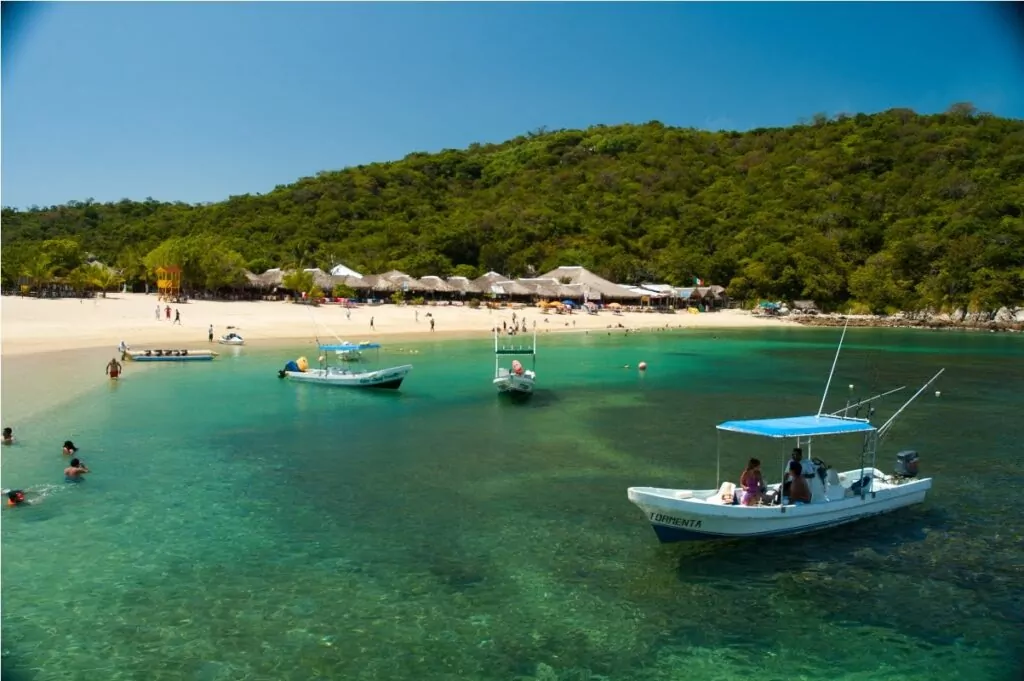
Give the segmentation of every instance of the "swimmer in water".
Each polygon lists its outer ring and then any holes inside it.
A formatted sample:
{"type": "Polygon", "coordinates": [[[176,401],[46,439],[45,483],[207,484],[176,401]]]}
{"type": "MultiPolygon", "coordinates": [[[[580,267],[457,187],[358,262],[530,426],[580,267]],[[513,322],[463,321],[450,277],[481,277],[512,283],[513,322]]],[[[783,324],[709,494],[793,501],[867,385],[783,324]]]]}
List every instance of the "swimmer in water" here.
{"type": "Polygon", "coordinates": [[[28,503],[25,496],[25,492],[21,490],[2,490],[7,498],[6,507],[15,507],[23,504],[28,503]]]}
{"type": "Polygon", "coordinates": [[[106,374],[112,379],[117,379],[122,371],[122,366],[115,358],[110,361],[106,367],[106,374]]]}
{"type": "Polygon", "coordinates": [[[62,452],[66,456],[71,456],[76,453],[78,449],[71,440],[69,440],[64,443],[62,452]]]}
{"type": "Polygon", "coordinates": [[[86,473],[92,472],[77,458],[73,458],[68,467],[64,469],[65,482],[80,482],[85,479],[82,476],[86,473]]]}
{"type": "Polygon", "coordinates": [[[12,444],[14,441],[12,428],[7,427],[2,430],[2,443],[6,445],[12,444]]]}

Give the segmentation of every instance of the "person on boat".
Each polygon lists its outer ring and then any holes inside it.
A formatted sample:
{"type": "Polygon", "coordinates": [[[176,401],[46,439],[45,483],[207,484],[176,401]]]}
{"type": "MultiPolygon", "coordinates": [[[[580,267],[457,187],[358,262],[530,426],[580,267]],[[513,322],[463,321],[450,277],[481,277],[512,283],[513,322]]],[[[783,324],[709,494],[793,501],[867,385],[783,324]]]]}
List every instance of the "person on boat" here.
{"type": "Polygon", "coordinates": [[[112,379],[117,379],[122,371],[122,365],[118,362],[116,358],[112,358],[106,367],[106,374],[112,379]]]}
{"type": "Polygon", "coordinates": [[[86,465],[77,458],[73,458],[70,462],[70,465],[64,469],[65,482],[73,483],[77,483],[84,480],[83,475],[90,472],[91,472],[86,465]]]}
{"type": "Polygon", "coordinates": [[[791,479],[788,497],[791,504],[800,503],[810,503],[812,497],[810,487],[806,479],[802,473],[802,467],[800,462],[793,460],[789,464],[789,472],[791,479]]]}
{"type": "Polygon", "coordinates": [[[741,504],[745,506],[751,506],[756,505],[763,500],[763,477],[760,469],[761,463],[759,459],[755,458],[751,458],[743,472],[740,479],[740,486],[742,489],[741,504]]]}
{"type": "Polygon", "coordinates": [[[802,450],[800,447],[795,447],[792,452],[790,461],[787,465],[783,487],[782,495],[786,497],[790,496],[790,492],[792,481],[795,475],[801,476],[807,478],[813,477],[815,472],[815,467],[813,462],[803,459],[802,450]],[[799,465],[801,471],[794,473],[795,469],[792,467],[793,462],[799,465]]]}
{"type": "Polygon", "coordinates": [[[8,427],[4,427],[2,433],[2,444],[7,445],[13,444],[14,441],[12,428],[8,427]]]}
{"type": "Polygon", "coordinates": [[[63,454],[67,456],[71,456],[79,450],[72,441],[69,440],[64,442],[63,449],[63,454]]]}

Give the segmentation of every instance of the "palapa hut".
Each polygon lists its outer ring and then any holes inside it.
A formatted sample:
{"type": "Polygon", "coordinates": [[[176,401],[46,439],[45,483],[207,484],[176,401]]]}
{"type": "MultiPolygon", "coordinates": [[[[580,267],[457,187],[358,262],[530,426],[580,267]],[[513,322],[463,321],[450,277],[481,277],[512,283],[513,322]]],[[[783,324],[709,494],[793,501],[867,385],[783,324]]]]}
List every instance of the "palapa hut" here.
{"type": "Polygon", "coordinates": [[[393,270],[378,276],[391,282],[396,285],[397,289],[410,292],[426,292],[427,288],[422,282],[407,274],[397,270],[393,270]]]}
{"type": "Polygon", "coordinates": [[[577,291],[561,283],[554,279],[546,278],[520,278],[517,281],[531,289],[534,295],[538,297],[554,300],[560,300],[570,295],[578,293],[577,291]]]}
{"type": "Polygon", "coordinates": [[[506,281],[510,281],[510,278],[506,276],[493,271],[490,271],[485,274],[471,281],[480,291],[485,293],[490,292],[490,287],[491,285],[506,281]]]}
{"type": "Polygon", "coordinates": [[[552,278],[560,282],[567,280],[569,284],[578,285],[589,300],[621,300],[638,301],[643,295],[626,289],[598,276],[581,266],[563,266],[542,275],[541,278],[552,278]]]}
{"type": "Polygon", "coordinates": [[[456,289],[448,283],[439,277],[434,275],[428,275],[419,279],[420,283],[424,286],[427,292],[435,294],[440,293],[451,293],[456,291],[456,289]]]}
{"type": "Polygon", "coordinates": [[[468,294],[479,294],[482,292],[480,288],[473,283],[468,278],[460,276],[451,276],[445,282],[456,292],[460,294],[464,297],[468,294]]]}
{"type": "Polygon", "coordinates": [[[284,273],[280,268],[274,268],[266,271],[262,274],[257,276],[258,285],[264,288],[273,289],[281,286],[283,281],[284,273]]]}

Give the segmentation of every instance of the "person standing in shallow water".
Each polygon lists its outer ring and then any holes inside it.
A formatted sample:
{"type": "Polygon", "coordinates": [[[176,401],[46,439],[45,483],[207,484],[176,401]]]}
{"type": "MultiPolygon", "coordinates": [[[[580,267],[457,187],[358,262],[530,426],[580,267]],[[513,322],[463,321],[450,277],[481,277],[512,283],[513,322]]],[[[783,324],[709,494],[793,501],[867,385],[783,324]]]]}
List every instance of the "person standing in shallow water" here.
{"type": "Polygon", "coordinates": [[[71,440],[69,440],[64,442],[62,453],[67,456],[70,456],[77,453],[78,449],[71,440]]]}
{"type": "Polygon", "coordinates": [[[70,461],[70,465],[64,469],[65,482],[80,482],[84,480],[83,475],[91,472],[78,458],[74,458],[70,461]]]}
{"type": "Polygon", "coordinates": [[[122,371],[122,365],[114,357],[108,364],[106,368],[106,374],[112,379],[117,379],[122,371]]]}
{"type": "Polygon", "coordinates": [[[12,444],[14,441],[12,428],[8,427],[4,427],[2,433],[2,444],[7,445],[12,444]]]}

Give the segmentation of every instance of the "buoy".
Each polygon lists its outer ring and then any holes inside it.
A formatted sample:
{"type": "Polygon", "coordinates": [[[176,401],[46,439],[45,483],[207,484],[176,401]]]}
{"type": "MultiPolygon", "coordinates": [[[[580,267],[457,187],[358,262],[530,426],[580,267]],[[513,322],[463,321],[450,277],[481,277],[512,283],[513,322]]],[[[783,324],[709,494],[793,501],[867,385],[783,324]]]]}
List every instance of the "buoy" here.
{"type": "Polygon", "coordinates": [[[638,365],[638,369],[642,371],[646,370],[647,366],[647,362],[641,361],[638,365]]]}
{"type": "Polygon", "coordinates": [[[935,394],[936,397],[941,397],[941,391],[936,391],[935,394]]]}
{"type": "Polygon", "coordinates": [[[849,390],[851,390],[851,392],[854,388],[854,384],[849,384],[849,390]]]}

